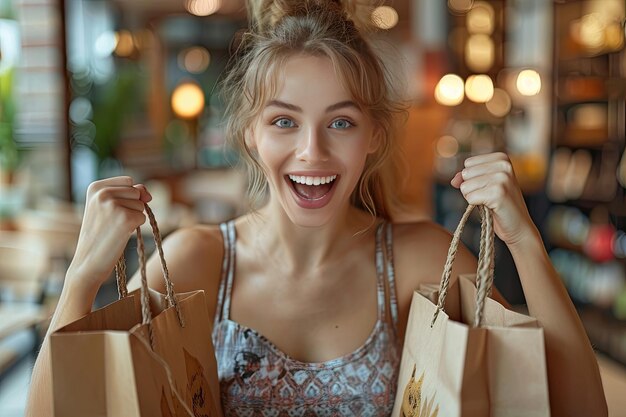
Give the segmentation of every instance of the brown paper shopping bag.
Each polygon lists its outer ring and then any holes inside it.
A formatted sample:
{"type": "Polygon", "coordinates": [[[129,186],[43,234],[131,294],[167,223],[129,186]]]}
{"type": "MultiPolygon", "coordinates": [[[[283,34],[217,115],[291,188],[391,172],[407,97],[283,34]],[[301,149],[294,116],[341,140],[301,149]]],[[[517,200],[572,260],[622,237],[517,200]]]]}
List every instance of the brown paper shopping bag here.
{"type": "Polygon", "coordinates": [[[536,319],[508,310],[488,297],[493,281],[493,228],[490,210],[480,206],[483,219],[478,271],[475,284],[472,276],[462,276],[450,285],[451,270],[463,227],[473,208],[469,206],[455,231],[439,288],[425,285],[414,293],[407,326],[396,397],[392,416],[398,417],[546,417],[550,415],[543,329],[539,327],[536,319]]]}
{"type": "Polygon", "coordinates": [[[175,294],[164,259],[159,231],[150,208],[146,204],[146,212],[150,221],[159,253],[166,283],[167,295],[148,289],[145,270],[145,258],[141,234],[138,227],[137,236],[142,283],[142,289],[127,293],[125,274],[121,269],[117,275],[120,299],[54,332],[51,336],[53,391],[55,417],[85,417],[90,416],[123,417],[220,417],[221,411],[216,362],[211,337],[211,328],[203,291],[175,294]]]}

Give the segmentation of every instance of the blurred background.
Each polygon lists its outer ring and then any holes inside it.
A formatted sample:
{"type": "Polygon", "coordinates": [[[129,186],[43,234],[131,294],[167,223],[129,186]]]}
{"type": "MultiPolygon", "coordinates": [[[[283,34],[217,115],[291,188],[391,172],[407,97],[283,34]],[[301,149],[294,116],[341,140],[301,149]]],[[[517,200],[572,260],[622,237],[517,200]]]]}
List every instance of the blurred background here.
{"type": "MultiPolygon", "coordinates": [[[[237,157],[224,147],[223,108],[215,86],[229,58],[232,38],[247,25],[244,0],[0,0],[0,416],[22,416],[33,360],[61,290],[65,272],[75,250],[87,185],[97,179],[124,174],[146,184],[154,197],[152,206],[164,234],[194,223],[217,223],[245,212],[246,178],[235,166],[237,157]]],[[[625,0],[391,0],[371,14],[380,31],[376,36],[380,51],[396,63],[411,100],[408,120],[399,138],[409,169],[400,195],[405,206],[394,215],[399,222],[430,218],[453,230],[466,206],[459,192],[448,185],[468,155],[502,150],[510,155],[530,211],[543,236],[548,251],[577,308],[599,357],[612,416],[626,416],[626,209],[626,103],[625,0]]],[[[505,246],[499,241],[496,247],[496,285],[510,302],[523,310],[524,299],[514,265],[505,246]]],[[[117,298],[113,277],[97,296],[96,308],[117,298]]],[[[479,221],[471,222],[463,241],[477,252],[479,221]]],[[[128,244],[129,273],[136,269],[135,241],[128,244]]]]}

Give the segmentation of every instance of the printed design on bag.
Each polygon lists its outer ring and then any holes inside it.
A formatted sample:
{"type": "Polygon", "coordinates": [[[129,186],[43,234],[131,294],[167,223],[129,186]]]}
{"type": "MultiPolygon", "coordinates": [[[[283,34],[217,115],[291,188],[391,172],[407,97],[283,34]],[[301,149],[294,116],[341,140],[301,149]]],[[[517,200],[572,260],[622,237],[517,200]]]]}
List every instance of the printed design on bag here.
{"type": "Polygon", "coordinates": [[[249,378],[261,368],[261,360],[263,357],[249,351],[239,351],[235,356],[234,362],[235,362],[233,369],[235,375],[239,378],[241,383],[245,382],[245,380],[249,378]]]}
{"type": "Polygon", "coordinates": [[[187,392],[188,398],[191,398],[191,403],[193,411],[195,417],[211,417],[210,386],[204,375],[204,370],[200,362],[187,351],[188,350],[183,349],[185,358],[188,382],[187,387],[187,392]]]}
{"type": "Polygon", "coordinates": [[[424,371],[417,381],[415,380],[416,366],[414,363],[414,366],[411,377],[404,390],[401,412],[401,417],[437,417],[439,410],[438,404],[433,411],[432,408],[434,404],[434,400],[429,402],[427,398],[422,399],[422,386],[424,378],[424,371]]]}

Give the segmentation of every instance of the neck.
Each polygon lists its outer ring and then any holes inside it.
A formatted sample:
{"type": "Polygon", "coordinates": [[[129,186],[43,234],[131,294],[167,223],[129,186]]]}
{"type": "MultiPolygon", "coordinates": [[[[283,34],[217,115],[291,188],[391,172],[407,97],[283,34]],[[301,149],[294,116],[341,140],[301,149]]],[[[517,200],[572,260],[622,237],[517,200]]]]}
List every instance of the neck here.
{"type": "Polygon", "coordinates": [[[370,215],[352,206],[348,205],[327,224],[317,227],[303,227],[293,223],[281,208],[273,207],[271,202],[249,221],[257,222],[254,228],[257,234],[257,247],[264,248],[257,253],[276,259],[280,259],[281,264],[287,269],[297,275],[317,269],[321,266],[347,255],[355,243],[371,234],[365,233],[375,220],[370,215]]]}

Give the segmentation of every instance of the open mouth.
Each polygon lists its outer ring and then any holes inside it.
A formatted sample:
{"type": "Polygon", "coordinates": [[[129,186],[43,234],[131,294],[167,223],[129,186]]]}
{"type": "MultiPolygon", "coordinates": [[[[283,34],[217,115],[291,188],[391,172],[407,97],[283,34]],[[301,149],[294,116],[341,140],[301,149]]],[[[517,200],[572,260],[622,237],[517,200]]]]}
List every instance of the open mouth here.
{"type": "Polygon", "coordinates": [[[303,199],[313,201],[322,199],[325,196],[331,191],[337,178],[337,175],[325,176],[305,176],[293,175],[289,174],[288,177],[296,194],[303,199]]]}

